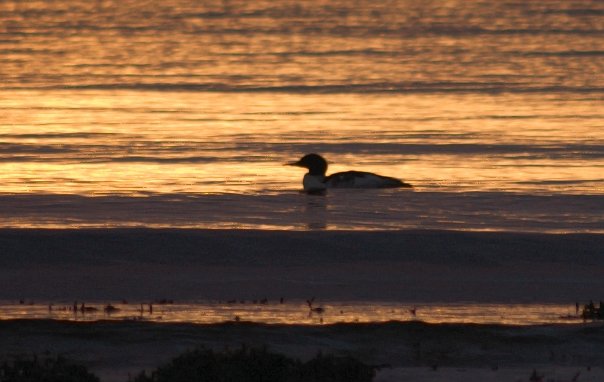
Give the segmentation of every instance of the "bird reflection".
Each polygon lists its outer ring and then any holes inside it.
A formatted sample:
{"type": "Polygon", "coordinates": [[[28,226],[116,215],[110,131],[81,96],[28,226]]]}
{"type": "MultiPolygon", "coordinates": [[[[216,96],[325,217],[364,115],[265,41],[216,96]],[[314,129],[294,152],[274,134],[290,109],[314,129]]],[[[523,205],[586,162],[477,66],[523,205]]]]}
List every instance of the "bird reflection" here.
{"type": "Polygon", "coordinates": [[[309,195],[305,198],[304,209],[304,217],[306,221],[306,226],[308,230],[323,230],[327,228],[327,201],[328,201],[326,197],[317,197],[313,195],[309,195]]]}

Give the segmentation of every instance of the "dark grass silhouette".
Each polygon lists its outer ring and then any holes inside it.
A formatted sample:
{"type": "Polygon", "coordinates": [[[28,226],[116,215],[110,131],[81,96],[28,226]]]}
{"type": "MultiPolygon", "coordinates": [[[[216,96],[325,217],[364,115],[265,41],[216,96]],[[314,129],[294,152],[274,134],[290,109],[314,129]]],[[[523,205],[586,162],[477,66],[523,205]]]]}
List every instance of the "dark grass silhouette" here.
{"type": "Polygon", "coordinates": [[[368,382],[373,379],[375,372],[373,368],[351,357],[325,356],[321,354],[305,363],[282,355],[270,352],[265,348],[248,348],[244,346],[237,350],[227,350],[223,352],[216,352],[209,349],[201,348],[187,352],[177,357],[167,364],[158,368],[149,375],[143,372],[135,378],[132,382],[188,382],[192,381],[201,382],[224,382],[228,381],[251,382],[368,382]]]}
{"type": "Polygon", "coordinates": [[[11,361],[4,361],[0,367],[0,382],[100,382],[99,378],[89,372],[84,366],[76,364],[60,356],[56,357],[40,358],[36,356],[30,357],[21,357],[11,361]]]}
{"type": "Polygon", "coordinates": [[[360,382],[371,381],[375,374],[374,368],[364,364],[353,357],[347,356],[340,357],[332,355],[324,355],[320,354],[316,357],[301,365],[297,375],[291,380],[298,382],[308,381],[315,382],[332,382],[347,381],[360,382]]]}
{"type": "MultiPolygon", "coordinates": [[[[219,352],[204,348],[200,348],[186,352],[165,365],[159,367],[149,375],[144,371],[133,379],[129,377],[128,382],[273,382],[370,382],[375,374],[374,368],[348,356],[323,355],[320,353],[314,358],[305,363],[281,354],[269,352],[266,348],[248,348],[244,346],[239,349],[219,352]]],[[[88,371],[86,367],[75,363],[62,357],[38,356],[34,355],[17,357],[0,365],[0,382],[100,382],[99,378],[88,371]]]]}

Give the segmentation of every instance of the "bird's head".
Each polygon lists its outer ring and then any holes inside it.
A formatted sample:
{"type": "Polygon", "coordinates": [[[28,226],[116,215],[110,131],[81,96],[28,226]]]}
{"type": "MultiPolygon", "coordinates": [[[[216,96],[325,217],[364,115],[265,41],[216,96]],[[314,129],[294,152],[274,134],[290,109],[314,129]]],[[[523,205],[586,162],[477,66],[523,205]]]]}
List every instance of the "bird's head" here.
{"type": "Polygon", "coordinates": [[[304,156],[298,161],[296,162],[287,163],[286,165],[301,167],[309,169],[309,175],[325,175],[327,170],[328,165],[326,160],[318,154],[311,153],[304,156]]]}

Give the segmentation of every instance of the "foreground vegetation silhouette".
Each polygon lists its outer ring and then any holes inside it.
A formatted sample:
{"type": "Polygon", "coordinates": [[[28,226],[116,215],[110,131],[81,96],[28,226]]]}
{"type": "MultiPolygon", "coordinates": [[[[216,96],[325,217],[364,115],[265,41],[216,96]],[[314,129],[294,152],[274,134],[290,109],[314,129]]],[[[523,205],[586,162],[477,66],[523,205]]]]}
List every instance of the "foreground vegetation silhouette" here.
{"type": "Polygon", "coordinates": [[[18,358],[10,362],[5,361],[0,367],[0,382],[100,382],[99,378],[89,372],[84,366],[76,364],[60,356],[55,358],[51,357],[38,358],[37,356],[18,358]]]}
{"type": "MultiPolygon", "coordinates": [[[[219,352],[204,348],[200,348],[186,352],[165,365],[160,366],[149,375],[144,371],[134,378],[130,378],[128,382],[273,382],[370,382],[376,373],[373,368],[349,356],[319,355],[305,363],[278,353],[269,352],[266,348],[248,348],[244,346],[239,349],[219,352]]],[[[86,367],[75,363],[62,357],[39,356],[20,356],[10,361],[4,361],[0,366],[0,382],[100,382],[99,378],[88,371],[86,367]]]]}
{"type": "Polygon", "coordinates": [[[319,355],[305,363],[279,354],[270,352],[265,348],[249,348],[243,347],[237,350],[218,352],[209,349],[201,348],[187,352],[176,358],[166,365],[160,367],[148,375],[144,372],[135,378],[132,382],[225,382],[229,381],[246,382],[368,382],[372,380],[375,373],[373,368],[351,357],[341,357],[330,355],[319,355]]]}

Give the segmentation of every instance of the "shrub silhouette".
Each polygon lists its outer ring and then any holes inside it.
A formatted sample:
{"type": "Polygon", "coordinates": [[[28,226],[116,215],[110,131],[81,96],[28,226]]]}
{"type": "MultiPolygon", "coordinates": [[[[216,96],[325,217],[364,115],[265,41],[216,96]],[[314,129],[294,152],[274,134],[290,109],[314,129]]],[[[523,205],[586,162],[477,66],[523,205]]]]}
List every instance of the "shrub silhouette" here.
{"type": "Polygon", "coordinates": [[[368,382],[372,380],[374,375],[374,369],[351,357],[319,356],[305,363],[287,357],[283,355],[269,352],[265,347],[259,349],[243,347],[235,351],[215,352],[209,349],[202,348],[187,352],[176,358],[166,365],[158,368],[149,375],[143,372],[135,378],[133,382],[273,382],[368,382]]]}
{"type": "MultiPolygon", "coordinates": [[[[374,369],[351,357],[325,356],[321,354],[305,363],[280,354],[270,352],[265,348],[248,348],[244,346],[239,349],[219,352],[204,348],[189,351],[175,358],[166,365],[159,367],[148,376],[144,371],[131,382],[337,382],[370,382],[374,375],[374,369]]],[[[99,378],[92,374],[83,366],[75,364],[60,356],[42,358],[34,357],[20,357],[11,362],[4,362],[0,367],[0,382],[100,382],[99,378]]]]}
{"type": "Polygon", "coordinates": [[[301,365],[297,381],[312,382],[337,382],[341,381],[354,382],[359,382],[372,381],[374,374],[374,369],[349,356],[343,357],[339,357],[331,355],[325,356],[319,354],[318,356],[301,365]]]}
{"type": "Polygon", "coordinates": [[[99,382],[99,378],[92,374],[83,366],[74,364],[62,357],[40,359],[36,356],[29,358],[18,358],[11,362],[4,362],[0,367],[0,382],[99,382]]]}

